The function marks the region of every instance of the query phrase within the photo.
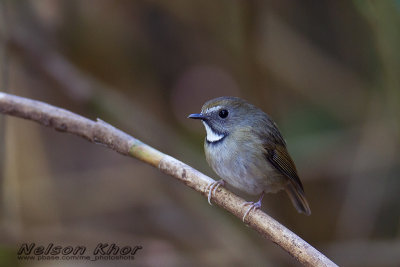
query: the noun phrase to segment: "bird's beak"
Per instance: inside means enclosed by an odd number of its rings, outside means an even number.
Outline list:
[[[191,114],[187,117],[193,119],[198,119],[203,120],[207,118],[202,114],[200,113],[198,114]]]

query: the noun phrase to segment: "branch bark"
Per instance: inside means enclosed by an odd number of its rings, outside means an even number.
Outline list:
[[[42,125],[53,128],[59,131],[77,135],[97,144],[102,144],[124,155],[134,157],[155,167],[161,171],[177,179],[206,197],[208,193],[207,186],[214,180],[182,162],[151,147],[99,119],[93,121],[64,109],[58,108],[45,103],[0,92],[0,113],[14,116],[34,121]],[[260,210],[256,210],[249,213],[246,218],[249,226],[265,237],[281,247],[301,263],[307,266],[338,266],[313,247],[278,222]],[[242,218],[247,209],[243,205],[246,201],[220,186],[213,198],[214,203],[225,209],[237,217]]]

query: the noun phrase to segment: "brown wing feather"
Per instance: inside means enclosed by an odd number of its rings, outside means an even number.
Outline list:
[[[286,146],[279,144],[277,145],[269,143],[265,145],[265,149],[267,150],[266,157],[269,162],[279,171],[286,176],[291,179],[292,182],[298,186],[304,191],[303,186],[298,176],[296,168],[294,163],[287,151]]]
[[[279,130],[275,122],[266,115],[266,119],[268,123],[264,123],[265,128],[256,128],[263,130],[255,132],[263,142],[266,150],[265,154],[266,158],[277,170],[290,179],[290,180],[295,187],[298,188],[304,192],[302,184],[298,176],[297,171],[295,165],[288,152],[286,148],[286,143]]]

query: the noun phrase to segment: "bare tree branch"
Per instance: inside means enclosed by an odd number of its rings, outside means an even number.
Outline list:
[[[63,109],[55,107],[45,103],[24,98],[0,92],[0,112],[6,114],[34,121],[45,126],[53,128],[59,131],[71,133],[83,137],[91,142],[104,145],[124,155],[134,157],[151,165],[158,168],[161,171],[174,177],[193,189],[201,193],[202,195],[207,196],[207,186],[214,180],[180,161],[153,148],[108,124],[98,119],[93,121]],[[247,222],[249,226],[284,249],[297,260],[301,263],[307,266],[338,266],[306,242],[275,220],[260,210],[254,210],[247,217]],[[234,215],[241,219],[246,211],[247,208],[243,206],[246,201],[224,188],[219,188],[213,198],[214,202]]]

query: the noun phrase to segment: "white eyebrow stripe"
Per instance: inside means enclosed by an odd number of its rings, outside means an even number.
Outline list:
[[[212,107],[206,110],[205,113],[210,113],[220,109],[222,107],[220,106],[214,106],[216,107]]]
[[[203,121],[203,123],[205,127],[207,135],[206,138],[208,142],[215,142],[220,140],[225,137],[225,135],[216,133],[208,126],[206,122]]]

